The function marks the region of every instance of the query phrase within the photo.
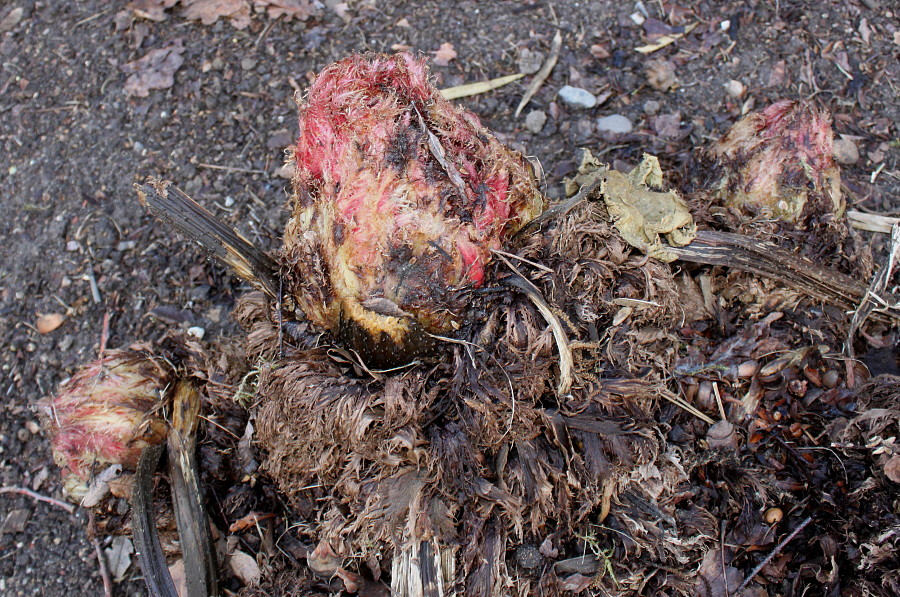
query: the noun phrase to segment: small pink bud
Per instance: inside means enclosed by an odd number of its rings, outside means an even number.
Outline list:
[[[108,352],[103,358],[90,363],[61,385],[56,395],[39,401],[39,408],[49,432],[54,459],[62,470],[65,487],[70,496],[79,499],[91,477],[113,464],[120,464],[125,469],[135,470],[144,447],[164,441],[167,427],[158,410],[170,371],[166,362],[135,351],[122,350]]]

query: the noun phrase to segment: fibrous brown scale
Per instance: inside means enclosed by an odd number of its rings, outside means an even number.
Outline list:
[[[502,555],[508,546],[553,534],[562,543],[623,492],[641,503],[652,503],[632,471],[657,460],[661,441],[650,431],[661,380],[616,380],[617,376],[653,363],[666,340],[632,338],[629,317],[616,326],[623,339],[620,369],[605,362],[598,340],[623,306],[617,299],[655,299],[629,316],[646,324],[671,324],[683,316],[667,290],[675,288],[669,267],[632,251],[603,219],[603,209],[590,203],[574,211],[551,230],[525,238],[517,254],[541,267],[516,259],[515,266],[536,284],[564,325],[577,354],[572,391],[559,397],[554,391],[559,373],[557,349],[545,318],[526,296],[506,288],[471,296],[469,321],[457,334],[458,342],[440,345],[434,359],[393,372],[370,375],[337,352],[282,334],[280,359],[278,325],[261,294],[244,298],[237,312],[253,336],[251,359],[263,354],[259,390],[262,399],[256,415],[258,440],[266,455],[263,466],[296,507],[317,502],[319,540],[328,541],[339,553],[359,555],[385,575],[393,553],[434,538],[458,553],[457,584],[469,595],[492,595],[507,572]],[[651,527],[634,523],[636,544],[675,540],[677,530],[650,532]],[[490,274],[502,279],[510,270],[496,261]],[[487,564],[486,552],[498,554]]]

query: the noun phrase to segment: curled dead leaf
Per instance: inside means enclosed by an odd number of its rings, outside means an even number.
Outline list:
[[[457,57],[457,54],[452,43],[444,42],[438,50],[432,52],[434,55],[433,64],[441,66],[447,66],[449,62]]]
[[[183,16],[189,20],[200,20],[203,25],[212,25],[220,18],[228,18],[233,26],[237,29],[244,29],[250,24],[250,6],[246,0],[180,0],[184,9]]]
[[[259,565],[254,557],[240,550],[236,550],[228,557],[228,565],[230,570],[240,581],[244,585],[253,585],[258,583],[261,579],[262,575]]]
[[[739,438],[734,425],[726,420],[720,420],[710,427],[707,433],[706,439],[710,449],[737,449]]]
[[[883,468],[886,476],[895,483],[900,484],[900,455],[895,454],[885,463]]]
[[[169,46],[151,51],[141,58],[122,66],[122,71],[129,75],[124,86],[124,90],[129,97],[148,97],[150,89],[165,89],[171,87],[174,83],[174,74],[182,65],[184,61],[183,57],[184,47],[181,39],[176,39]]]
[[[65,320],[65,316],[58,313],[54,313],[50,314],[43,314],[38,317],[36,323],[36,328],[39,333],[44,334],[50,333],[60,327]]]

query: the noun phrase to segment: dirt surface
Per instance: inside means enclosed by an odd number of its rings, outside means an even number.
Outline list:
[[[353,51],[392,52],[399,44],[440,59],[441,44],[451,43],[457,56],[431,70],[440,88],[517,73],[529,50],[546,56],[558,24],[564,38],[557,66],[518,120],[512,115],[532,76],[498,90],[461,100],[506,142],[541,160],[551,198],[562,195],[562,177],[572,174],[584,146],[621,169],[636,165],[643,151],[657,155],[674,182],[690,167],[692,148],[719,136],[746,110],[780,99],[811,98],[834,113],[834,129],[858,150],[859,160],[841,168],[851,208],[895,215],[900,213],[899,143],[900,7],[889,1],[686,2],[674,13],[661,14],[659,2],[644,3],[650,21],[637,25],[634,4],[605,1],[547,3],[505,2],[356,2],[320,9],[304,21],[253,14],[248,28],[236,29],[225,18],[209,25],[184,19],[183,8],[170,8],[163,22],[142,19],[121,2],[38,2],[14,0],[0,8],[0,238],[0,336],[3,345],[0,420],[0,485],[62,497],[56,470],[32,405],[102,348],[155,340],[171,328],[203,328],[206,341],[238,331],[229,314],[243,286],[144,212],[131,185],[152,176],[169,179],[262,248],[275,248],[287,216],[283,154],[296,133],[295,91],[307,87],[312,73]],[[27,522],[0,528],[0,593],[7,595],[99,595],[103,590],[94,549],[85,532],[85,518],[18,494],[1,494],[0,522],[24,509]],[[123,67],[153,51],[174,46],[183,60],[171,83],[140,97],[126,94],[128,76]],[[634,51],[663,27],[700,24],[677,42],[648,56]],[[563,85],[582,87],[604,101],[590,110],[569,107],[556,96]],[[634,130],[617,136],[597,130],[597,118],[615,114],[629,118]],[[144,594],[133,566],[116,594]],[[890,354],[878,367],[897,374]]]

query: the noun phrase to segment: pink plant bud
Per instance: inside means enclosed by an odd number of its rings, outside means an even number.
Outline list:
[[[474,114],[445,100],[430,81],[424,61],[407,54],[354,56],[328,66],[318,76],[300,106],[299,137],[295,150],[294,209],[286,230],[282,255],[289,269],[290,291],[307,317],[321,327],[344,336],[357,349],[388,362],[400,362],[414,342],[410,332],[449,333],[461,325],[466,301],[465,291],[484,285],[493,250],[501,248],[519,228],[542,211],[544,205],[529,164],[520,153],[501,144],[479,121]]]
[[[90,478],[111,465],[120,464],[125,470],[135,470],[143,448],[163,441],[166,435],[166,425],[157,409],[162,399],[161,395],[168,382],[169,370],[165,363],[134,351],[121,350],[111,352],[86,366],[61,385],[56,395],[39,401],[39,407],[49,433],[55,462],[61,467],[65,487],[70,496],[78,498],[83,493]]]
[[[817,109],[808,102],[780,101],[759,112],[749,114],[736,123],[706,154],[713,162],[718,176],[711,188],[716,197],[726,205],[733,206],[749,215],[775,219],[802,226],[812,221],[827,221],[843,214],[844,202],[840,189],[840,171],[833,158],[833,136],[830,113]]]

